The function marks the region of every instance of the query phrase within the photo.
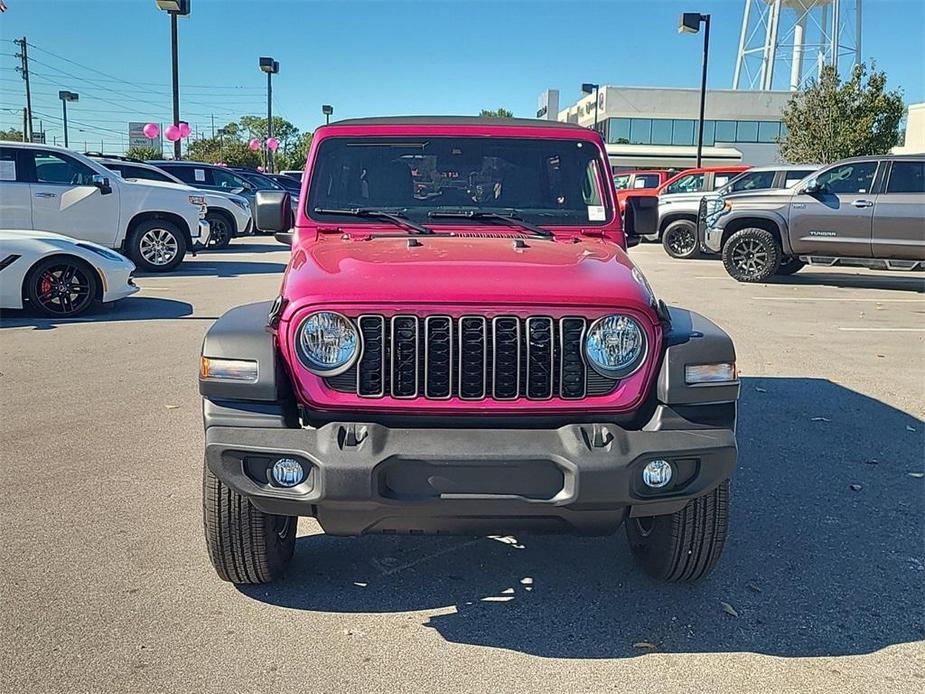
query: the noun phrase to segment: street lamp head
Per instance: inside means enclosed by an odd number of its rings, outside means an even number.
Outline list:
[[[63,90],[59,92],[59,100],[71,102],[78,101],[79,97],[79,93]]]
[[[698,33],[700,29],[700,25],[705,16],[700,13],[682,13],[680,16],[678,29],[679,33]]]
[[[583,93],[588,94],[592,94],[595,90],[599,88],[599,84],[589,83],[583,83],[581,88]]]
[[[324,104],[326,105],[322,105],[322,111],[323,115],[331,115],[334,113],[334,109],[332,105]]]
[[[261,71],[271,74],[277,74],[279,71],[279,62],[274,60],[272,57],[259,57],[259,67]]]
[[[155,0],[156,6],[161,10],[183,16],[190,15],[190,6],[191,0]]]

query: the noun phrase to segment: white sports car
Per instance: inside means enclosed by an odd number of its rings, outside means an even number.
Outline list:
[[[46,316],[69,317],[81,314],[97,303],[109,303],[128,296],[140,290],[131,279],[136,267],[130,260],[110,249],[91,242],[80,241],[55,233],[30,230],[0,230],[0,309],[29,308]]]

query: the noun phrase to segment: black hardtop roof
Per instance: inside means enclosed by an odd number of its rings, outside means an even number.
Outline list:
[[[390,116],[386,117],[376,117],[349,119],[337,121],[322,127],[355,126],[385,126],[408,125],[443,125],[508,127],[566,128],[587,131],[585,127],[575,124],[563,122],[526,118],[503,118],[476,116]]]

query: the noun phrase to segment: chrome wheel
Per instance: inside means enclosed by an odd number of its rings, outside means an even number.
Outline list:
[[[153,228],[143,234],[139,242],[139,252],[146,261],[155,266],[163,266],[172,262],[177,256],[179,249],[179,245],[175,236],[169,230],[161,228]]]
[[[735,242],[730,252],[733,265],[742,275],[754,276],[759,275],[767,266],[770,260],[770,255],[764,245],[754,238],[745,238]]]

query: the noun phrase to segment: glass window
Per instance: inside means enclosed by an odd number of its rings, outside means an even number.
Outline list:
[[[738,121],[736,131],[736,142],[745,143],[758,142],[758,121]]]
[[[641,188],[657,188],[660,184],[660,177],[656,174],[641,174],[636,176],[633,187],[638,189]]]
[[[864,162],[855,162],[837,166],[824,172],[817,177],[817,181],[824,192],[835,194],[850,194],[869,193],[877,167],[877,162],[873,161]]]
[[[715,134],[716,122],[711,120],[704,120],[704,130],[703,141],[705,146],[713,146],[715,143]]]
[[[715,121],[715,142],[734,143],[736,140],[736,121]]]
[[[84,164],[68,156],[49,151],[33,150],[34,157],[36,181],[40,183],[47,183],[84,186],[93,185],[92,179],[96,172]]]
[[[692,120],[673,120],[672,145],[691,145],[695,143],[696,122]]]
[[[614,177],[614,182],[616,190],[620,190],[628,188],[630,178],[630,174],[622,174]]]
[[[608,142],[612,144],[628,144],[630,141],[630,120],[623,118],[611,118],[608,130]]]
[[[651,119],[631,119],[630,128],[630,144],[650,144],[651,140],[651,129],[652,123]]]
[[[724,193],[764,189],[770,189],[773,185],[776,171],[759,171],[757,172],[747,172],[740,175],[730,181]]]
[[[213,186],[220,189],[229,191],[241,189],[246,189],[249,187],[246,181],[234,173],[229,171],[218,168],[212,170]]]
[[[760,121],[758,129],[758,141],[762,143],[772,143],[776,142],[780,134],[780,123],[776,121]]]
[[[805,170],[791,170],[786,172],[785,175],[784,188],[791,188],[806,177],[813,173],[814,169],[809,169]]]
[[[16,148],[0,148],[0,181],[13,182],[17,180],[17,165]]]
[[[159,165],[164,169],[178,178],[183,182],[192,185],[203,185],[206,177],[205,175],[206,171],[204,168],[191,166],[165,164],[167,165]],[[200,174],[197,178],[196,174],[197,170]]]
[[[680,193],[699,192],[703,190],[704,182],[704,174],[690,174],[683,176],[666,187],[665,192],[669,194],[676,193]]]
[[[586,140],[457,136],[415,137],[331,137],[321,143],[306,202],[308,213],[317,220],[341,222],[345,217],[315,212],[320,208],[346,209],[361,207],[403,211],[410,218],[428,225],[459,223],[430,216],[435,211],[505,211],[515,207],[522,220],[541,225],[582,225],[607,222],[607,214],[602,201],[603,176],[610,173],[598,165],[603,152]]]
[[[668,119],[652,119],[651,144],[658,145],[667,145],[672,144],[672,121]]]
[[[886,191],[888,193],[925,193],[925,161],[894,161]]]
[[[120,165],[110,167],[120,172],[123,178],[130,178],[140,180],[149,180],[172,183],[177,183],[172,178],[161,172],[137,166],[125,165]]]

